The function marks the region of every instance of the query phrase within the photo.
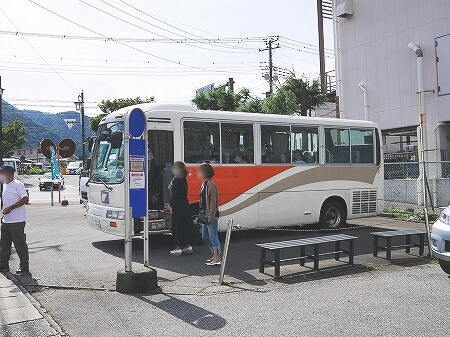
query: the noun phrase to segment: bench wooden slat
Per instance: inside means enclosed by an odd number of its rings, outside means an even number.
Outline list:
[[[426,234],[426,229],[424,228],[419,228],[417,229],[409,230],[389,231],[373,232],[369,234],[383,237],[385,237],[406,236],[407,235]]]
[[[357,239],[357,237],[344,234],[340,234],[338,235],[334,235],[318,237],[309,238],[305,239],[289,240],[285,241],[273,242],[261,244],[256,244],[258,247],[271,250],[288,248],[304,246],[317,244],[328,243],[339,241],[345,241],[355,239]]]

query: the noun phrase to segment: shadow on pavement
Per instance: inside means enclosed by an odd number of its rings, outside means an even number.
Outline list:
[[[165,294],[159,294],[155,295],[151,295],[151,299],[145,295],[135,295],[136,298],[154,306],[155,307],[191,325],[196,328],[203,330],[218,330],[224,327],[227,323],[225,319],[211,312],[192,304]]]
[[[338,231],[330,231],[316,230],[311,226],[304,226],[278,230],[263,229],[234,231],[232,234],[229,249],[226,270],[226,275],[238,280],[251,283],[256,282],[264,283],[264,274],[248,273],[259,268],[260,250],[255,244],[260,243],[304,238],[342,233],[359,237],[355,242],[355,259],[363,255],[371,257],[372,251],[373,238],[370,233],[376,231],[390,230],[386,228],[378,228],[361,226],[357,228],[344,228]],[[205,266],[205,260],[211,254],[207,246],[194,247],[194,254],[175,257],[169,255],[169,250],[173,249],[172,236],[159,236],[155,235],[150,237],[150,263],[153,267],[167,270],[184,275],[206,276],[219,274],[219,268]],[[92,242],[94,247],[106,253],[120,258],[124,257],[124,245],[123,240],[117,240]],[[334,262],[333,256],[321,257],[321,269],[332,264],[339,272],[337,276],[346,274],[361,273],[366,269],[353,266],[342,266],[342,262]],[[299,266],[296,262],[282,266],[282,276],[305,275],[305,280],[309,280],[312,274],[311,270]],[[392,264],[400,264],[405,258],[410,259],[412,263],[421,264],[426,263],[423,259],[415,256],[405,255],[404,251],[394,251]],[[133,239],[133,261],[137,263],[143,263],[143,239]],[[298,248],[283,250],[282,257],[298,256]],[[381,251],[378,259],[374,257],[376,265],[389,264]],[[332,251],[333,245],[323,244],[320,249],[324,251]],[[362,263],[369,267],[372,263],[367,263],[356,260],[356,263]],[[220,233],[221,242],[224,242],[224,233]],[[306,231],[292,231],[292,229],[306,229]],[[324,276],[333,277],[332,273],[325,273]],[[268,267],[268,275],[272,274],[272,269]],[[322,268],[322,262],[331,260],[333,261],[325,263]],[[316,278],[322,274],[314,272]],[[343,261],[347,261],[347,257],[343,255]],[[398,261],[395,260],[396,256],[400,257]]]

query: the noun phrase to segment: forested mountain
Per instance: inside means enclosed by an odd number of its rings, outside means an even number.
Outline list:
[[[7,123],[12,121],[16,118],[20,118],[23,122],[26,129],[26,142],[23,147],[27,148],[36,147],[39,145],[42,139],[47,138],[51,139],[57,145],[63,138],[71,138],[76,142],[77,146],[76,155],[81,156],[81,124],[75,124],[70,131],[63,119],[73,119],[80,120],[78,112],[68,111],[54,114],[33,110],[20,110],[3,100],[3,123]],[[85,115],[85,126],[86,136],[90,136],[90,131],[88,127],[90,118]]]

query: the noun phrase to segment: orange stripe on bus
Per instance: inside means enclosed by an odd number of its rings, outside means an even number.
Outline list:
[[[252,188],[274,176],[283,172],[294,166],[289,165],[277,166],[237,166],[214,166],[215,173],[214,180],[216,182],[219,192],[219,206],[223,205],[241,195]],[[197,176],[197,167],[187,167],[188,173],[188,196],[190,204],[199,203],[199,193],[201,186],[201,182]]]

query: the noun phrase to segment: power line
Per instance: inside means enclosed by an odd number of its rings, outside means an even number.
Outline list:
[[[54,69],[52,67],[41,55],[28,40],[26,37],[19,33],[27,43],[34,51],[50,68],[55,73],[68,85],[76,91],[78,90],[72,85]],[[12,25],[18,32],[18,28],[17,27],[8,16],[0,6],[0,9],[5,16]]]
[[[175,29],[187,34],[194,36],[198,38],[203,38],[202,36],[195,34],[179,28],[168,23],[160,19],[155,16],[148,13],[136,7],[135,7],[128,3],[122,0],[120,0],[122,3],[135,10],[142,14],[143,14],[151,18],[168,26]],[[233,48],[237,48],[224,43],[221,43],[223,46]],[[183,36],[182,35],[175,33],[174,34],[181,36]],[[103,0],[100,0],[105,3],[107,3]],[[158,27],[162,30],[163,28]],[[146,21],[145,21],[143,22],[148,22]]]
[[[124,19],[106,11],[100,8],[88,3],[83,0],[78,0],[82,3],[92,8],[125,23],[137,28],[156,35],[157,36],[170,40],[174,40],[163,35],[147,29]],[[186,45],[197,48],[218,52],[235,53],[245,53],[256,52],[256,50],[248,51],[229,51],[213,49],[205,47],[190,44],[185,42],[184,45]],[[144,22],[148,24],[153,25],[152,24],[133,15],[121,10],[114,6],[110,4],[106,3],[108,5],[136,19]],[[105,2],[101,0],[104,4]]]
[[[114,40],[111,40],[121,45],[131,49],[150,56],[170,63],[185,67],[201,70],[206,70],[202,68],[190,65],[175,61],[156,55],[145,51],[122,42]],[[43,6],[32,0],[29,0],[30,2],[43,9],[67,21],[80,27],[97,35],[101,36],[106,39],[108,39],[108,37],[100,33],[96,32],[96,31],[67,18],[60,14]],[[221,73],[224,71],[214,71],[217,73]]]
[[[295,43],[309,46],[314,47],[318,49],[320,47],[317,45],[310,44],[308,43],[302,42],[298,40],[293,39],[281,36],[279,37],[282,39],[284,39]],[[325,48],[325,50],[330,50],[328,51],[334,52],[334,50],[329,48]]]

